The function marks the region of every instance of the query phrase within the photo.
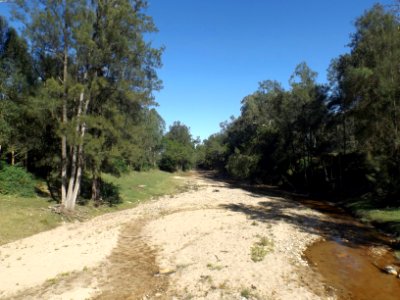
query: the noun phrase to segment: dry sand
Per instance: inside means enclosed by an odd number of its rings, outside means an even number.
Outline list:
[[[308,245],[320,238],[315,230],[324,216],[315,211],[283,198],[256,194],[199,176],[185,178],[192,188],[187,192],[174,196],[168,196],[142,204],[133,209],[101,216],[87,222],[68,224],[0,247],[0,299],[214,299],[326,299],[335,297],[327,293],[319,276],[313,272],[302,257],[302,253]],[[252,261],[251,248],[256,248],[266,256],[259,262]]]

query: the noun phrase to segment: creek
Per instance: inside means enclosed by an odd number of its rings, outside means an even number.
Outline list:
[[[324,213],[330,217],[330,234],[322,241],[316,242],[305,251],[304,256],[310,264],[324,279],[326,285],[333,288],[339,299],[376,300],[389,300],[400,299],[400,279],[383,271],[384,267],[388,265],[400,266],[400,262],[395,257],[391,247],[392,239],[380,233],[374,228],[358,221],[342,209],[331,204],[312,200],[301,200],[303,204]]]

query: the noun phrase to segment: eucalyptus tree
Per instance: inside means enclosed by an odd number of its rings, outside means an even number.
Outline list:
[[[298,65],[290,79],[291,88],[289,108],[291,117],[285,117],[290,120],[291,132],[290,141],[291,139],[294,158],[297,163],[298,169],[302,171],[305,185],[309,185],[309,180],[308,176],[313,172],[312,165],[312,160],[316,149],[320,139],[319,131],[323,128],[323,120],[327,112],[325,105],[326,95],[327,89],[319,85],[316,82],[317,73],[313,71],[303,62]]]
[[[301,63],[296,68],[290,80],[291,89],[287,91],[276,81],[268,80],[261,82],[257,91],[247,96],[242,100],[241,115],[226,126],[222,132],[218,135],[210,137],[210,141],[205,142],[206,161],[212,161],[211,155],[217,155],[218,159],[215,163],[225,162],[225,167],[230,174],[241,179],[258,179],[291,184],[308,185],[309,181],[309,176],[313,176],[313,162],[319,154],[325,141],[325,127],[327,108],[325,104],[327,93],[327,88],[316,83],[316,74],[305,63]]]
[[[56,111],[53,115],[58,125],[61,143],[61,203],[69,209],[74,208],[74,202],[72,198],[72,193],[67,193],[68,175],[68,167],[72,163],[68,161],[67,144],[67,125],[71,116],[70,110],[74,108],[75,94],[71,98],[72,78],[70,79],[74,56],[76,55],[75,46],[73,35],[86,20],[76,18],[84,7],[84,1],[62,0],[57,1],[43,0],[26,1],[17,0],[20,10],[15,13],[26,26],[26,32],[31,42],[31,46],[39,64],[43,61],[52,61],[55,66],[52,73],[48,74],[44,73],[40,74],[44,84],[43,89],[55,103],[50,107]],[[74,176],[71,171],[70,182]]]
[[[28,151],[31,147],[28,142],[31,135],[27,126],[29,121],[28,106],[28,97],[34,82],[32,68],[32,61],[28,52],[28,48],[25,40],[19,36],[16,30],[8,25],[4,18],[0,16],[0,114],[0,153],[2,146],[3,152],[7,152],[10,156],[10,162],[13,166],[17,158],[25,157]]]
[[[399,86],[400,78],[400,40],[399,21],[394,12],[387,11],[381,5],[377,5],[356,20],[356,31],[352,36],[350,45],[351,53],[342,56],[336,60],[332,67],[332,72],[338,101],[344,103],[339,108],[340,113],[353,120],[353,131],[356,147],[353,151],[357,151],[364,154],[369,164],[370,168],[367,175],[377,188],[387,194],[399,193],[400,157],[400,134],[399,130],[400,122],[399,96],[400,90]],[[347,148],[345,141],[343,148]]]

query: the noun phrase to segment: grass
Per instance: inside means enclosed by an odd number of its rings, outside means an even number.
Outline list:
[[[242,297],[248,299],[251,297],[251,291],[249,289],[245,288],[241,290],[240,295]]]
[[[251,258],[253,262],[258,262],[262,261],[268,252],[264,247],[257,244],[256,244],[251,247]]]
[[[45,199],[37,197],[24,198],[20,196],[0,195],[0,245],[31,235],[38,233],[42,231],[54,228],[62,222],[62,217],[54,213],[50,212],[48,208],[49,204]]]
[[[182,187],[182,179],[176,179],[176,174],[173,174],[156,170],[145,172],[132,172],[119,177],[117,177],[107,174],[102,175],[103,179],[118,186],[120,190],[120,195],[124,203],[118,206],[121,208],[133,206],[130,204],[136,204],[144,200],[168,194],[174,194]]]
[[[77,205],[75,213],[70,216],[62,215],[51,212],[49,208],[52,204],[50,198],[37,197],[24,197],[16,195],[0,195],[0,245],[4,244],[47,230],[54,228],[64,221],[75,220],[86,220],[102,214],[135,207],[139,203],[162,195],[178,193],[184,189],[184,180],[175,178],[176,174],[155,170],[146,172],[131,172],[120,177],[116,177],[106,174],[103,175],[103,179],[118,186],[123,203],[112,207],[106,206],[95,207],[90,203],[84,206]]]
[[[259,262],[263,260],[267,254],[273,250],[273,242],[267,238],[265,237],[260,237],[258,242],[254,243],[250,250],[250,252],[251,258],[253,262]]]
[[[216,270],[218,271],[223,269],[224,267],[224,266],[216,264],[208,263],[207,266],[208,269],[212,270]]]
[[[365,199],[351,199],[346,202],[345,205],[349,210],[363,221],[363,222],[370,223],[385,231],[398,237],[400,237],[400,208],[396,207],[392,208],[391,207],[383,208],[378,207],[379,203],[376,203],[367,198]]]

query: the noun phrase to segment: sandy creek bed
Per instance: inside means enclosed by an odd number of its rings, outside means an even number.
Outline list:
[[[190,181],[191,191],[174,196],[168,196],[142,204],[133,209],[101,216],[87,222],[68,224],[0,247],[0,299],[206,299],[335,299],[333,292],[323,284],[321,279],[302,258],[302,253],[310,244],[319,239],[319,235],[314,230],[325,217],[320,213],[294,202],[278,197],[262,195],[231,187],[227,184],[197,176],[184,179]],[[252,260],[251,249],[259,244],[261,240],[268,241],[268,246],[258,246],[265,250],[265,258],[257,263]]]

